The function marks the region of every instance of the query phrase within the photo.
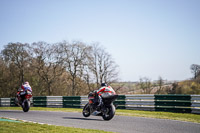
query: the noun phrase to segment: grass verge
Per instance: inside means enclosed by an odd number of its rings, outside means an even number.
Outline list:
[[[141,117],[154,118],[163,119],[167,119],[183,121],[198,123],[200,123],[200,115],[196,114],[182,113],[177,113],[165,112],[147,111],[129,110],[124,110],[118,109],[120,110],[116,110],[116,115],[128,116]],[[71,112],[82,112],[82,109],[66,108],[54,108],[36,107],[31,107],[30,110],[45,111],[54,111]],[[23,110],[19,107],[0,107],[0,110]]]
[[[43,124],[32,123],[26,122],[22,122],[18,123],[14,122],[10,122],[0,121],[0,129],[1,133],[33,133],[110,133],[112,132],[107,132],[100,130],[86,129],[76,128],[68,127],[58,126]]]
[[[164,112],[150,111],[146,111],[130,110],[117,110],[116,114],[118,115],[129,116],[141,117],[152,118],[165,119],[176,120],[189,122],[200,123],[200,115],[196,114],[182,113],[178,113]]]

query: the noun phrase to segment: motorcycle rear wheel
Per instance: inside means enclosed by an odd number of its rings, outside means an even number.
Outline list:
[[[115,107],[112,103],[110,106],[106,107],[107,112],[105,113],[103,113],[102,117],[103,119],[108,121],[109,120],[110,120],[114,117],[115,113]]]
[[[24,103],[23,107],[22,107],[24,112],[28,112],[30,108],[30,104],[28,103],[31,101],[25,100]]]

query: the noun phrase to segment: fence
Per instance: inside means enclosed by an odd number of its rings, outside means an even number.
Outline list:
[[[117,109],[123,109],[138,110],[159,111],[175,112],[188,113],[196,113],[200,114],[200,95],[119,95],[117,99],[113,104],[117,105]],[[47,107],[66,108],[83,108],[83,107],[88,101],[87,96],[35,96],[31,98],[31,102],[33,107]],[[14,102],[14,98],[0,98],[0,107],[9,107],[16,106]]]

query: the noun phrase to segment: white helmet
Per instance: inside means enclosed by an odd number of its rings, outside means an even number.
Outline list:
[[[24,86],[25,84],[29,85],[29,82],[27,80],[25,83],[24,81]]]

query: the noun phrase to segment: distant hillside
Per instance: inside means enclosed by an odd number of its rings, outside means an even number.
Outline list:
[[[115,89],[118,94],[154,94],[200,94],[200,83],[196,81],[192,80],[186,80],[184,81],[164,81],[162,85],[159,85],[157,81],[150,82],[146,87],[145,89],[145,85],[142,89],[141,85],[142,86],[140,82],[124,82],[112,83],[111,86]],[[147,92],[149,93],[146,93]]]

